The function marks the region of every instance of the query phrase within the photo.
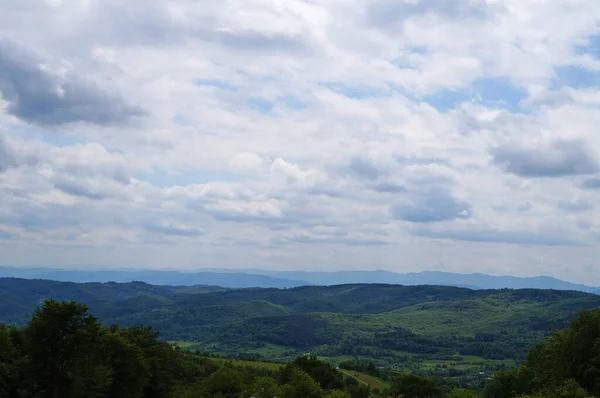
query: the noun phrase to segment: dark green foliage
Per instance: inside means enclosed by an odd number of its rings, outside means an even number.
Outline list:
[[[343,389],[345,385],[343,379],[342,374],[329,364],[319,361],[315,356],[300,356],[288,366],[295,367],[302,370],[319,383],[322,389]]]
[[[282,366],[278,376],[279,382],[275,379],[277,364],[267,368],[247,366],[235,366],[233,362],[219,361],[177,348],[159,339],[159,333],[150,327],[134,326],[123,328],[116,325],[109,327],[102,326],[83,304],[46,300],[35,312],[27,326],[21,330],[0,324],[0,398],[221,398],[272,397],[305,398],[367,397],[369,389],[355,385],[347,390],[340,373],[329,364],[320,361],[313,357],[300,357],[288,366]]]
[[[444,396],[441,388],[434,379],[425,377],[414,373],[410,373],[396,377],[393,381],[391,390],[392,396],[400,396],[414,398],[440,398]]]
[[[72,302],[59,302],[52,300],[47,300],[34,314],[32,319],[25,330],[27,358],[26,371],[29,377],[34,395],[40,398],[78,397],[84,394],[83,387],[87,386],[90,395],[95,394],[97,389],[101,390],[110,385],[111,379],[110,371],[105,368],[98,360],[100,353],[103,330],[95,317],[87,313],[87,306]]]
[[[489,398],[509,398],[525,395],[533,397],[545,397],[549,398],[567,396],[577,397],[598,396],[600,392],[600,309],[593,310],[582,310],[572,321],[570,327],[559,331],[555,330],[553,335],[540,344],[530,350],[525,361],[519,368],[508,371],[502,371],[496,374],[485,390],[484,397]]]

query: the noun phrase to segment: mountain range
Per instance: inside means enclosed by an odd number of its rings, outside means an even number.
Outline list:
[[[275,271],[256,269],[201,269],[197,271],[114,269],[96,270],[74,270],[47,268],[0,267],[0,277],[10,277],[75,282],[124,282],[139,281],[155,285],[185,286],[210,285],[231,288],[259,287],[266,288],[288,288],[312,285],[330,285],[364,283],[379,283],[405,285],[428,285],[451,286],[475,289],[500,289],[504,288],[517,289],[531,288],[540,289],[569,290],[600,294],[600,287],[596,287],[573,283],[547,276],[532,277],[496,276],[477,273],[466,274],[432,271],[427,271],[416,273],[398,273],[380,270],[372,271],[346,271],[328,272],[306,271]]]

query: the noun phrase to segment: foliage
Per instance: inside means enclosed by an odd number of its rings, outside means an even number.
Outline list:
[[[415,398],[440,398],[444,396],[442,390],[435,380],[430,378],[424,377],[417,374],[411,373],[396,377],[393,382],[391,390],[392,395],[397,396],[401,396]]]

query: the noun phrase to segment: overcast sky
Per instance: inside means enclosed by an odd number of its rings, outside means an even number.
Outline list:
[[[600,286],[600,0],[85,0],[0,0],[0,264],[18,266],[192,268],[208,267],[329,270],[384,269],[401,272],[435,270],[528,276],[547,275]]]

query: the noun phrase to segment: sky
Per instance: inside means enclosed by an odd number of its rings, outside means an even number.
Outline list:
[[[179,268],[259,268],[279,270],[339,270],[380,269],[402,272],[429,270],[523,276],[547,275],[600,286],[600,2],[596,0],[55,0],[0,0],[0,264],[18,266]]]

